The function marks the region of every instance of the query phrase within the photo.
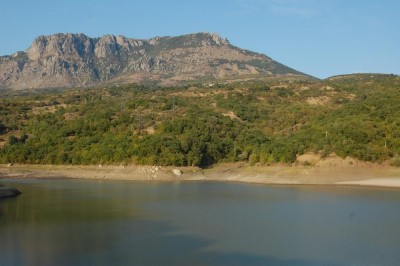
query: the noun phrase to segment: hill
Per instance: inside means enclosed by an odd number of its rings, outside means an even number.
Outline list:
[[[144,84],[174,85],[188,81],[211,80],[229,77],[254,76],[307,76],[302,73],[281,64],[264,55],[241,49],[230,44],[228,40],[221,38],[218,34],[202,33],[191,34],[174,37],[157,37],[146,40],[129,38],[122,36],[107,35],[100,38],[91,38],[83,34],[59,34],[41,36],[35,39],[30,47],[25,52],[17,52],[13,55],[0,57],[0,89],[29,89],[83,87],[105,84],[139,83]]]
[[[133,163],[151,165],[186,165],[205,166],[220,162],[248,162],[255,164],[294,163],[302,154],[313,153],[325,158],[334,153],[342,158],[351,157],[364,161],[389,162],[400,167],[400,76],[367,74],[338,77],[322,81],[310,80],[273,79],[266,81],[252,81],[210,85],[202,84],[180,87],[163,87],[136,85],[114,86],[89,89],[72,89],[61,91],[44,91],[40,93],[11,96],[0,99],[0,163],[63,164],[100,164]]]

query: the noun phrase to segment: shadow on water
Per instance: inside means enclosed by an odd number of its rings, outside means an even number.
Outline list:
[[[327,262],[302,260],[289,260],[243,253],[211,251],[203,251],[213,243],[212,241],[186,235],[172,233],[177,229],[167,223],[141,220],[132,221],[127,220],[116,223],[104,222],[92,224],[78,224],[66,226],[42,229],[36,228],[36,233],[26,234],[29,230],[15,231],[11,233],[13,237],[7,238],[6,242],[2,240],[0,244],[0,265],[334,265]],[[108,230],[112,227],[120,229],[117,230]]]
[[[197,238],[194,242],[193,238],[182,235],[178,236],[169,236],[162,239],[163,244],[168,245],[168,243],[180,243],[179,246],[174,247],[172,251],[177,255],[165,264],[174,265],[247,265],[281,265],[285,266],[298,265],[339,265],[327,262],[304,260],[295,260],[281,259],[272,257],[236,252],[217,252],[219,251],[205,252],[201,250],[209,246],[212,242]],[[183,259],[181,262],[180,255],[185,254],[193,254],[193,257],[188,260]],[[182,244],[184,248],[181,247]]]

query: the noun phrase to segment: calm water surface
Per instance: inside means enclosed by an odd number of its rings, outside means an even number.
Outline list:
[[[78,180],[13,180],[2,181],[21,190],[23,194],[17,198],[0,200],[0,265],[400,265],[400,190],[333,187],[301,187],[268,186],[222,183],[143,183],[137,182]]]

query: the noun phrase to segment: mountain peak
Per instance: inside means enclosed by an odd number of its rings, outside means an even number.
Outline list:
[[[40,58],[54,56],[84,56],[82,55],[89,52],[92,48],[92,44],[91,39],[87,36],[81,33],[77,34],[66,33],[58,33],[53,35],[45,36],[40,36],[35,39],[32,44],[31,47],[26,50],[26,54],[30,60],[37,60]]]
[[[217,33],[207,33],[205,34],[209,34],[209,35],[216,44],[228,45],[230,44],[227,38],[223,38]]]
[[[106,35],[96,38],[91,38],[84,34],[62,33],[37,37],[25,52],[16,53],[12,56],[6,56],[0,57],[0,87],[17,89],[59,87],[88,86],[104,83],[145,82],[154,82],[166,85],[172,85],[182,81],[196,80],[205,78],[210,79],[251,75],[304,75],[281,64],[264,55],[244,50],[231,45],[228,40],[215,33],[201,32],[173,37],[168,36],[145,39],[134,39],[119,35]]]

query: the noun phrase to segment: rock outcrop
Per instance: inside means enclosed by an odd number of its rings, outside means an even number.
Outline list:
[[[28,89],[66,87],[78,87],[89,86],[106,83],[152,82],[167,85],[172,85],[185,80],[210,79],[254,74],[277,75],[305,75],[273,60],[267,56],[238,48],[230,44],[228,40],[221,38],[218,34],[202,33],[192,34],[174,37],[157,37],[146,40],[132,39],[121,36],[106,35],[100,38],[91,38],[83,34],[59,34],[41,36],[35,39],[30,47],[24,52],[17,52],[13,55],[0,57],[0,88],[7,89]]]
[[[14,188],[7,187],[3,186],[0,186],[0,199],[10,197],[14,197],[20,195],[21,193],[20,191]]]

